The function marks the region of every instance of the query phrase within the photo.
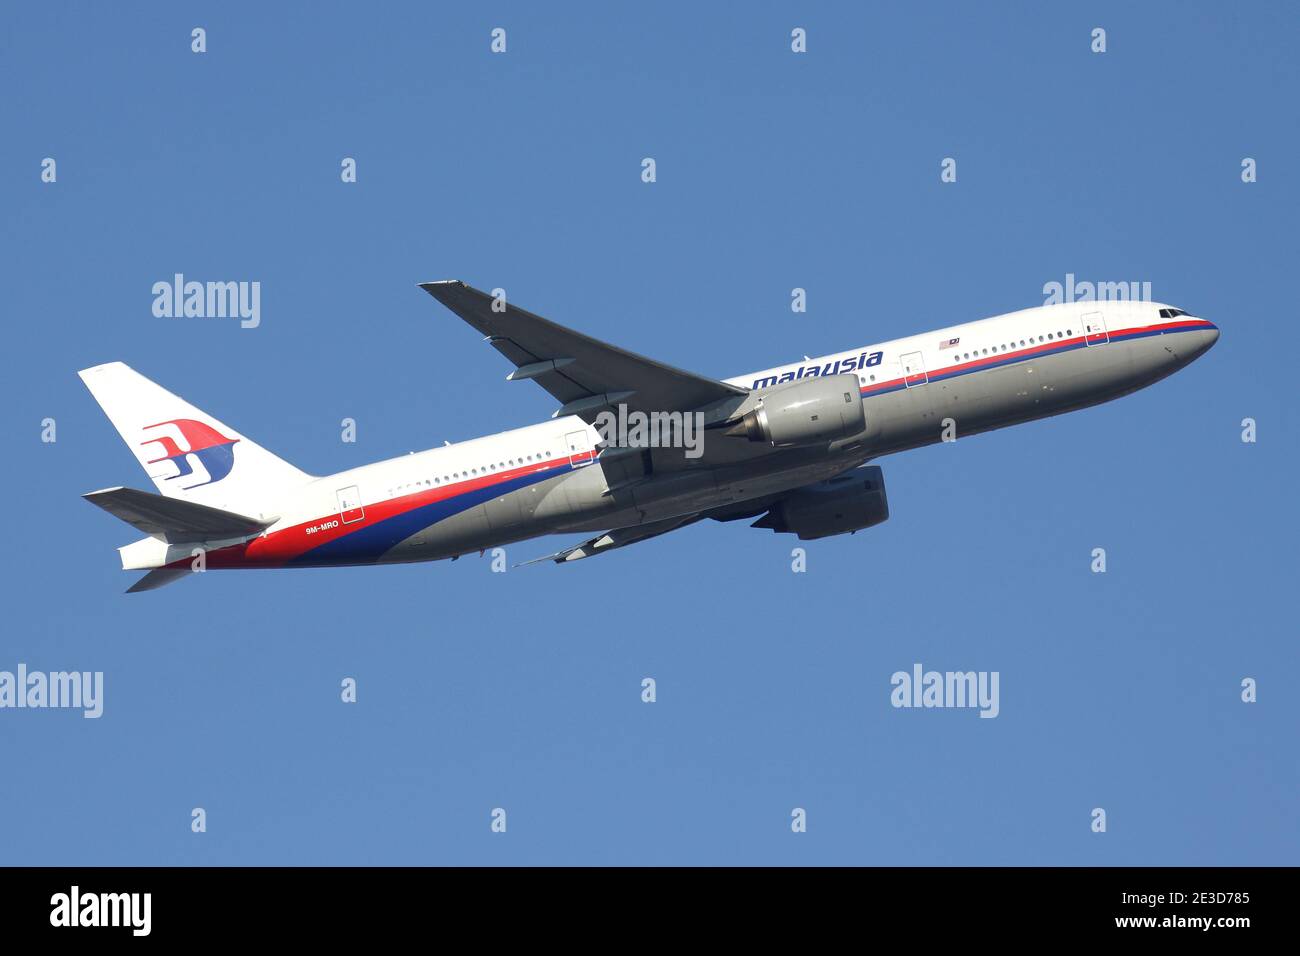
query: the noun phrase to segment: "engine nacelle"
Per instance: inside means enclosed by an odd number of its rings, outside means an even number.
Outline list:
[[[821,378],[804,379],[764,390],[757,406],[745,414],[727,433],[778,447],[805,445],[839,440],[861,434],[867,427],[856,374],[842,374]]]
[[[866,466],[829,480],[795,490],[773,505],[768,513],[751,526],[769,528],[779,533],[794,533],[802,540],[810,540],[864,529],[884,522],[890,517],[882,470],[877,466]]]

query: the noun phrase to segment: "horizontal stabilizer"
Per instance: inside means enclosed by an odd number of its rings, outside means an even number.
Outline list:
[[[174,568],[161,568],[150,571],[129,588],[125,593],[133,593],[157,589],[191,573],[191,569],[185,568],[180,569]]]
[[[178,498],[163,496],[125,487],[116,487],[84,494],[85,499],[149,535],[168,543],[180,543],[244,537],[259,533],[275,521],[257,519]]]

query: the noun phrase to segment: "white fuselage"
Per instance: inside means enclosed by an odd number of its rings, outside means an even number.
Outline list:
[[[310,481],[269,506],[278,519],[259,536],[214,549],[208,566],[231,567],[373,563],[437,559],[553,532],[625,527],[780,493],[834,475],[883,454],[940,440],[942,422],[949,419],[963,435],[1095,404],[1140,388],[1178,369],[1208,349],[1219,333],[1212,324],[1154,302],[1087,302],[1034,308],[733,377],[727,383],[755,391],[802,379],[851,372],[856,374],[872,439],[846,456],[809,448],[757,458],[734,457],[735,440],[711,433],[697,462],[683,462],[624,491],[613,488],[598,447],[602,436],[581,418],[571,416],[375,463]],[[156,567],[188,557],[141,542],[132,566]]]

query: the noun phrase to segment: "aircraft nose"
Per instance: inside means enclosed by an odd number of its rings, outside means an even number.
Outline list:
[[[1220,333],[1218,327],[1210,322],[1205,320],[1205,326],[1189,333],[1192,340],[1188,355],[1188,361],[1198,358],[1206,352],[1218,341]]]
[[[1200,342],[1197,342],[1197,355],[1204,355],[1218,340],[1218,326],[1210,321],[1205,321],[1205,328],[1196,331],[1196,336],[1200,338]]]

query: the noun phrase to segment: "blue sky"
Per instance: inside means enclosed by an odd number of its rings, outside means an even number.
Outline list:
[[[382,5],[25,3],[6,7],[0,49],[7,374],[0,379],[10,492],[2,668],[103,670],[105,714],[0,710],[0,862],[86,864],[708,864],[1296,864],[1298,856],[1294,601],[1297,444],[1293,397],[1298,22],[1285,4]],[[453,276],[627,348],[718,378],[1038,304],[1066,276],[1151,282],[1154,296],[1217,322],[1223,338],[1205,358],[1154,388],[1085,412],[882,460],[893,516],[882,527],[808,545],[808,573],[790,573],[790,537],[710,522],[594,561],[490,573],[488,559],[391,568],[213,574],[131,597],[114,551],[135,533],[78,499],[91,488],[148,483],[74,372],[119,358],[314,474],[546,419],[555,405],[540,388],[503,382],[509,366],[414,284]],[[889,675],[913,665],[1001,672],[1001,715],[892,709]],[[262,282],[262,324],[154,318],[151,287],[174,275]],[[511,546],[512,561],[554,551],[561,538]],[[794,26],[808,29],[808,54],[789,52]],[[1107,548],[1108,573],[1089,573],[1092,548]],[[207,28],[208,53],[190,53],[192,27]],[[1239,701],[1241,678],[1258,680],[1258,703]],[[339,442],[341,418],[358,421],[357,444]],[[790,313],[793,287],[808,289],[808,313]],[[942,158],[958,160],[958,182],[939,183]],[[791,808],[807,809],[808,833],[791,833]],[[339,683],[357,679],[359,702],[341,704]],[[489,832],[492,808],[507,809],[508,832]],[[190,833],[191,808],[207,810],[208,832]],[[1240,181],[1242,158],[1258,160],[1258,183]],[[57,159],[57,183],[40,182],[42,158]],[[1242,418],[1258,420],[1258,442],[1240,441]],[[1106,808],[1108,832],[1090,832],[1092,808]],[[488,52],[496,26],[507,29],[507,53]],[[346,156],[358,160],[358,183],[339,181]],[[640,702],[644,676],[657,679],[658,702]],[[1095,26],[1107,29],[1107,53],[1089,52]],[[57,420],[57,443],[40,442],[43,418]],[[658,182],[640,182],[645,156],[656,158]]]

